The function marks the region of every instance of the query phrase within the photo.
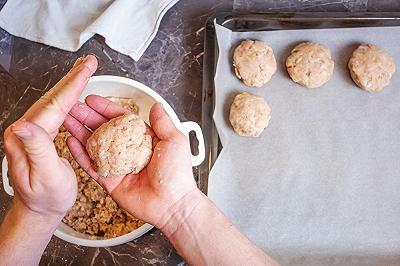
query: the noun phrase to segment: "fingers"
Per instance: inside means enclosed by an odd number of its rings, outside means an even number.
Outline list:
[[[17,162],[21,160],[25,157],[26,157],[22,146],[21,143],[15,135],[11,130],[11,126],[6,129],[6,130],[4,134],[4,149],[7,156],[8,163],[13,162]]]
[[[28,165],[28,160],[25,153],[24,148],[21,142],[11,130],[11,127],[6,129],[4,136],[4,150],[7,157],[8,164],[8,168],[9,176],[14,180],[11,180],[13,187],[16,184],[26,184],[30,175],[28,175],[29,169],[25,166]]]
[[[34,167],[40,168],[41,171],[49,170],[49,172],[53,172],[53,166],[58,164],[59,158],[52,141],[46,131],[41,127],[29,122],[25,121],[18,121],[11,126],[11,130],[21,142],[31,166]]]
[[[158,139],[155,134],[152,128],[145,122],[146,130],[146,135],[150,135],[153,140],[157,138]]]
[[[82,103],[77,102],[72,108],[69,113],[72,116],[77,120],[88,127],[93,130],[97,129],[99,126],[108,121],[108,119],[97,112],[87,105],[83,103]]]
[[[82,144],[77,138],[73,137],[68,137],[67,142],[68,147],[72,155],[76,161],[86,173],[87,173],[93,178],[97,181],[99,179],[99,175],[96,172],[93,167],[92,161],[87,153],[85,148]]]
[[[156,146],[159,142],[160,141],[157,136],[152,136],[152,144],[153,150],[154,150]]]
[[[82,91],[86,85],[88,80],[92,74],[96,71],[97,67],[97,61],[96,57],[92,55],[88,55],[78,63],[74,64],[74,67],[68,72],[66,76],[61,79],[47,94],[61,101],[61,100],[65,101],[63,105],[59,106],[63,108],[68,106],[68,110],[73,106],[80,96]]]
[[[168,115],[165,111],[161,103],[157,103],[152,106],[150,112],[150,124],[153,130],[157,137],[161,140],[167,140],[176,141],[181,140],[183,136],[181,132],[177,129],[172,121]]]
[[[110,177],[104,178],[99,175],[94,169],[92,161],[86,151],[85,147],[74,137],[69,137],[67,140],[67,144],[73,157],[85,172],[89,175],[110,194],[114,189],[114,188],[118,186],[122,179],[123,178],[117,177]]]
[[[78,140],[84,145],[86,145],[87,139],[91,136],[91,132],[80,122],[76,119],[70,115],[68,114],[63,124],[66,129]]]
[[[24,114],[23,118],[40,126],[53,137],[55,136],[66,115],[78,100],[82,92],[86,86],[89,78],[96,71],[97,65],[97,61],[95,57],[90,54],[83,59],[79,60],[64,78],[59,81],[55,86],[44,95]]]
[[[72,68],[75,68],[77,66],[83,61],[84,57],[81,57],[77,58],[77,59],[74,63]]]
[[[86,97],[85,101],[87,104],[89,106],[98,113],[109,119],[111,119],[120,116],[129,112],[130,111],[117,104],[103,97],[96,95],[90,95]]]

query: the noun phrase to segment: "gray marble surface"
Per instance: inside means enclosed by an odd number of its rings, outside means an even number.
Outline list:
[[[254,12],[273,11],[344,11],[348,12],[365,11],[400,11],[400,0],[337,0],[333,1],[317,0],[223,0],[219,1],[209,0],[182,0],[168,12],[162,21],[158,34],[140,61],[136,62],[124,55],[118,53],[107,47],[100,36],[96,36],[87,42],[78,52],[72,53],[11,36],[4,31],[0,30],[0,67],[1,100],[0,113],[0,129],[2,135],[5,128],[16,119],[35,101],[46,91],[52,87],[70,68],[77,57],[90,53],[96,55],[99,60],[99,68],[95,75],[107,74],[123,76],[135,79],[148,85],[162,95],[176,111],[181,120],[191,120],[199,122],[201,117],[202,65],[204,24],[207,18],[217,11],[250,11]],[[89,248],[73,245],[53,237],[42,258],[41,265],[148,265],[176,265],[182,263],[182,260],[171,245],[159,231],[155,229],[142,237],[127,244],[109,248]],[[11,200],[0,185],[0,220],[4,217]],[[6,0],[0,0],[1,7]],[[1,147],[0,158],[4,155]]]

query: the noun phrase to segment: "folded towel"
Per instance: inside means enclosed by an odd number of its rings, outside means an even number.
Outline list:
[[[13,35],[49,45],[68,51],[76,51],[89,39],[96,33],[102,35],[105,39],[106,44],[115,50],[131,57],[136,61],[140,58],[155,36],[162,18],[166,11],[174,5],[178,0],[70,0],[8,0],[0,13],[0,26]]]

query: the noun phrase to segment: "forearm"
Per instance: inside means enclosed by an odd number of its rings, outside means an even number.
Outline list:
[[[38,265],[42,254],[48,243],[54,231],[61,219],[61,217],[46,217],[25,209],[26,207],[22,206],[14,201],[13,205],[7,214],[0,227],[0,257],[3,265]]]
[[[276,265],[276,263],[261,250],[252,243],[243,235],[239,231],[233,224],[229,222],[226,218],[209,199],[200,192],[187,195],[185,200],[183,200],[175,206],[171,216],[163,227],[162,230],[177,250],[185,259],[190,265]]]

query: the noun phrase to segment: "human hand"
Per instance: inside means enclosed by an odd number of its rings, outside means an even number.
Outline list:
[[[54,147],[53,140],[70,109],[78,100],[90,77],[95,71],[97,67],[97,61],[95,57],[90,55],[84,58],[79,58],[67,75],[63,78],[50,90],[39,99],[21,118],[6,129],[4,136],[4,145],[8,163],[10,178],[14,191],[13,205],[23,209],[22,213],[27,213],[44,218],[49,224],[52,220],[57,225],[65,213],[73,204],[76,198],[77,190],[76,177],[68,161],[58,156]]]
[[[154,105],[151,109],[149,117],[151,127],[154,132],[153,143],[153,154],[149,164],[139,174],[129,174],[122,178],[102,177],[94,171],[93,164],[85,149],[86,142],[92,133],[86,128],[94,130],[110,119],[126,113],[125,109],[100,96],[91,95],[86,98],[86,104],[76,104],[71,110],[63,124],[72,135],[67,141],[70,150],[75,159],[87,173],[95,179],[113,198],[124,209],[136,217],[152,224],[159,228],[189,264],[212,265],[241,265],[245,264],[256,265],[277,265],[274,261],[247,239],[216,207],[209,199],[198,190],[193,178],[191,163],[191,154],[188,140],[174,125],[162,107],[160,103]],[[204,221],[209,221],[206,227]]]
[[[70,151],[81,167],[103,187],[121,207],[136,217],[152,224],[161,229],[165,223],[165,217],[171,216],[177,204],[190,195],[199,192],[193,178],[190,147],[188,140],[174,125],[160,103],[154,105],[151,110],[149,118],[151,127],[154,132],[153,143],[153,154],[150,162],[139,174],[129,174],[122,178],[109,177],[105,178],[98,175],[94,169],[93,164],[85,149],[87,139],[90,137],[91,133],[87,128],[94,130],[110,119],[126,113],[125,109],[100,96],[93,95],[86,97],[86,104],[76,104],[71,110],[64,123],[65,128],[73,135],[67,141]]]

